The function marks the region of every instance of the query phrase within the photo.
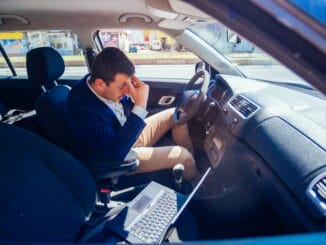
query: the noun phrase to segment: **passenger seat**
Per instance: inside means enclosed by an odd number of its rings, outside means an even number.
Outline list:
[[[83,225],[89,218],[95,205],[96,195],[96,188],[94,180],[86,168],[67,153],[34,134],[16,126],[0,123],[0,152],[1,156],[0,171],[0,194],[1,198],[0,207],[0,239],[10,242],[72,242],[76,241]]]

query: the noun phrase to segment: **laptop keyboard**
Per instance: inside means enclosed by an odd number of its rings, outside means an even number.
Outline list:
[[[142,218],[132,225],[129,229],[131,234],[135,236],[146,243],[159,243],[162,239],[172,220],[175,216],[178,210],[185,200],[184,198],[180,198],[177,194],[165,192],[157,199],[155,203],[146,213]]]
[[[205,179],[211,169],[212,168],[208,168],[195,187],[189,195],[184,195],[158,183],[152,181],[131,201],[126,205],[114,219],[106,223],[106,228],[121,237],[126,241],[133,244],[139,243],[144,244],[158,244],[162,242],[166,233],[170,226],[174,224],[195,194]]]

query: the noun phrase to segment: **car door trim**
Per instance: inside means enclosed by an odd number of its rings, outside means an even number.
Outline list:
[[[162,96],[159,101],[158,104],[158,105],[162,106],[171,105],[175,100],[175,96]]]

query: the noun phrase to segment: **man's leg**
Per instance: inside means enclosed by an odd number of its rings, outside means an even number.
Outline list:
[[[185,169],[183,176],[185,179],[189,179],[196,175],[197,171],[194,159],[192,155],[192,147],[191,140],[189,136],[188,128],[186,124],[181,125],[177,125],[174,120],[174,107],[155,114],[145,119],[146,125],[138,139],[132,148],[137,154],[140,161],[140,165],[134,173],[139,173],[150,172],[165,169],[172,169],[176,164],[180,163],[184,165]],[[171,129],[173,138],[179,146],[151,147],[165,134]]]
[[[141,147],[146,146],[152,146],[165,134],[172,128],[174,124],[173,115],[172,109],[168,109],[161,112],[154,114],[149,117],[145,119],[146,124],[134,146],[134,147],[141,146]]]
[[[172,127],[171,132],[172,130],[172,136],[177,145],[178,145],[185,147],[193,156],[194,154],[193,146],[191,141],[187,124],[178,125],[176,124]]]
[[[167,131],[171,129],[173,138],[177,145],[182,146],[186,148],[192,153],[193,153],[192,145],[188,129],[187,124],[179,125],[176,124],[173,117],[175,108],[171,108],[155,114],[145,119],[146,125],[134,146],[134,147],[141,146],[153,146],[163,135],[167,133]]]
[[[197,171],[194,158],[188,150],[183,147],[177,146],[166,146],[162,147],[138,147],[132,148],[137,154],[140,161],[140,166],[131,174],[150,172],[165,169],[172,169],[176,164],[181,163],[185,166],[185,170],[183,174],[184,179],[190,179],[196,175]]]

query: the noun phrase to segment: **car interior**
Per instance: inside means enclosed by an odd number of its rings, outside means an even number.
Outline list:
[[[326,240],[326,78],[325,70],[326,36],[325,24],[312,19],[289,1],[221,1],[141,0],[95,0],[90,2],[73,0],[69,1],[1,0],[0,5],[0,69],[7,69],[0,73],[0,192],[2,199],[0,206],[0,242],[28,242],[57,243],[93,242],[102,243],[175,243],[197,241],[204,242],[229,240],[239,244],[251,238],[252,243],[308,241],[323,244]],[[131,150],[123,161],[108,161],[106,156],[96,154],[73,135],[65,120],[65,103],[71,87],[90,71],[94,58],[105,46],[104,38],[108,30],[154,30],[166,33],[181,47],[192,52],[190,69],[181,71],[178,78],[167,77],[178,64],[171,65],[165,70],[152,70],[149,76],[138,75],[150,88],[147,110],[149,115],[175,106],[175,121],[180,124],[187,123],[194,148],[194,155],[201,177],[194,182],[179,180],[182,172],[177,166],[173,169],[144,174],[130,174],[140,165],[136,153]],[[296,84],[287,82],[281,70],[264,70],[270,63],[263,61],[264,67],[260,71],[267,78],[272,72],[277,73],[279,81],[251,77],[242,71],[240,67],[214,49],[219,41],[216,36],[220,29],[210,27],[217,22],[237,33],[235,43],[228,42],[240,57],[241,51],[235,49],[242,38],[256,45],[300,77],[305,83]],[[71,71],[63,52],[49,43],[35,47],[30,43],[20,64],[16,54],[10,55],[10,47],[18,43],[5,44],[5,33],[39,32],[50,29],[54,36],[61,30],[68,30],[77,35],[83,61],[82,75],[66,75]],[[130,55],[143,54],[145,62],[159,49],[171,57],[170,44],[163,38],[148,50],[137,43],[127,49]],[[157,145],[172,144],[171,134],[167,133]],[[215,38],[200,39],[210,31],[215,32]],[[249,63],[253,61],[239,57],[238,62]],[[135,59],[136,70],[141,74],[139,62]],[[155,230],[154,223],[166,223]],[[172,202],[174,213],[170,215],[169,207]],[[26,68],[26,73],[19,73],[22,66]],[[211,29],[202,29],[207,24]],[[169,199],[161,199],[165,194]],[[143,224],[145,231],[139,229]]]

